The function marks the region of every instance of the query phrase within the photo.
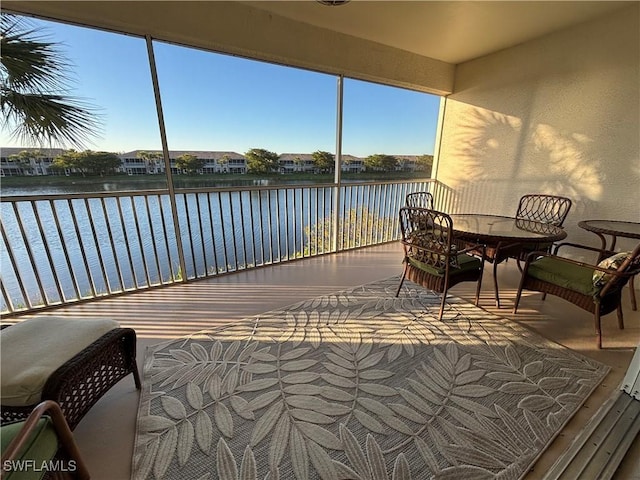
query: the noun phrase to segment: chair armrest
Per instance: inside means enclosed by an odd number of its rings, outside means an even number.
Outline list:
[[[456,246],[455,244],[451,244],[452,250],[449,252],[436,252],[435,250],[427,248],[415,243],[409,242],[405,240],[400,240],[405,250],[405,260],[408,256],[407,254],[409,249],[412,249],[425,252],[429,254],[435,254],[440,255],[447,258],[448,263],[452,257],[454,258],[461,254],[465,254],[470,251],[476,250],[482,251],[482,261],[484,262],[486,254],[486,246],[483,244],[477,244],[469,246],[462,250],[453,250]]]
[[[564,242],[556,245],[554,250],[554,254],[557,254],[558,250],[562,247],[571,247],[589,251],[596,252],[599,254],[599,258],[606,256],[610,256],[616,253],[608,250],[604,250],[600,248],[588,246],[586,245],[568,242]]]
[[[478,250],[482,252],[483,259],[486,255],[486,245],[484,244],[475,244],[473,245],[467,245],[463,250],[459,250],[455,253],[460,254],[465,254],[472,251],[478,251]]]
[[[80,453],[71,431],[58,404],[50,400],[45,400],[36,406],[25,421],[19,433],[11,441],[2,455],[1,462],[4,468],[5,462],[15,459],[29,440],[40,419],[46,414],[50,417],[60,443],[72,459],[76,461],[76,477],[80,479],[89,479],[90,475],[85,465],[81,459]],[[2,472],[4,477],[4,470]]]

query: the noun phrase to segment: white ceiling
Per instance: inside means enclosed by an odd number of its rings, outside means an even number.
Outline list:
[[[464,62],[594,18],[630,4],[626,1],[387,1],[353,0],[341,6],[324,6],[313,0],[293,1],[246,1],[241,3],[301,22],[376,42],[453,64]]]

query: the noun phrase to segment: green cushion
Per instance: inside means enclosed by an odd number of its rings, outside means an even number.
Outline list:
[[[47,467],[53,465],[49,463],[54,457],[58,449],[58,442],[56,433],[50,418],[45,416],[39,420],[36,426],[22,450],[19,453],[14,462],[10,464],[10,472],[2,479],[29,480],[38,480],[44,477]],[[22,421],[3,425],[0,432],[2,452],[3,456],[8,445],[24,426],[25,422]],[[22,464],[18,463],[22,460]]]
[[[481,260],[472,256],[464,254],[459,254],[457,257],[459,267],[450,267],[450,275],[452,276],[471,271],[480,269],[482,264]],[[409,257],[409,262],[412,266],[436,276],[444,276],[445,272],[445,268],[435,268],[434,266],[423,263],[413,258]]]
[[[36,404],[41,400],[41,393],[47,380],[56,369],[110,330],[120,326],[115,320],[100,318],[87,318],[79,319],[51,316],[40,316],[23,321],[0,331],[0,400],[2,405],[15,406],[26,406]]]
[[[592,296],[599,292],[600,287],[594,286],[592,279],[594,271],[592,268],[577,265],[557,260],[551,257],[541,257],[530,264],[528,271],[529,276],[566,288],[573,291]]]

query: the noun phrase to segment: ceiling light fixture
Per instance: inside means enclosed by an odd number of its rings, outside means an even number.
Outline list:
[[[345,4],[349,2],[351,0],[315,0],[319,3],[323,5],[330,6],[340,6]]]

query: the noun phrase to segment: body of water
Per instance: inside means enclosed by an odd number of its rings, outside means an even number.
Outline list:
[[[286,186],[237,191],[220,191],[176,194],[176,230],[169,194],[163,193],[149,195],[119,194],[103,197],[66,198],[57,196],[33,201],[2,202],[2,243],[0,247],[0,265],[2,277],[2,312],[40,304],[49,304],[168,283],[184,278],[204,277],[331,251],[335,214],[341,219],[338,249],[347,249],[397,239],[397,212],[407,193],[429,185],[424,182],[415,183],[350,185],[341,187],[339,205],[335,205],[335,188],[322,186]],[[61,191],[56,187],[29,191],[29,195],[78,194],[70,186]],[[110,192],[110,184],[103,184],[100,192]],[[180,266],[180,242],[184,258],[184,268]]]

